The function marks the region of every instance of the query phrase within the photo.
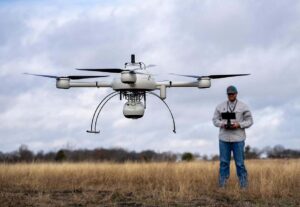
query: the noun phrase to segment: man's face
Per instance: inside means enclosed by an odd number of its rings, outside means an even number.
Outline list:
[[[227,94],[228,96],[228,100],[232,102],[236,100],[237,94],[238,93],[229,93]]]

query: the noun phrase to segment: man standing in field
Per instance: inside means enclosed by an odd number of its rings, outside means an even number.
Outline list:
[[[213,122],[215,126],[220,128],[219,135],[219,148],[220,158],[219,181],[219,187],[225,187],[226,182],[229,177],[230,173],[230,167],[231,151],[233,152],[233,156],[235,161],[236,169],[239,180],[240,186],[242,188],[246,188],[248,184],[247,171],[244,162],[244,149],[246,136],[245,129],[250,127],[253,123],[252,115],[247,105],[237,99],[238,92],[235,86],[229,86],[227,89],[228,100],[222,103],[217,106],[213,118]],[[232,118],[228,121],[228,117]]]

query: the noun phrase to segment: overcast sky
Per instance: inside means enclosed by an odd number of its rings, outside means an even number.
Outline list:
[[[239,92],[238,99],[250,106],[254,119],[254,124],[247,132],[246,144],[259,148],[281,144],[286,148],[299,149],[300,143],[299,127],[300,123],[300,2],[296,0],[249,1],[174,0],[98,1],[92,0],[32,1],[0,1],[0,76],[1,80],[0,95],[0,150],[5,152],[15,150],[22,144],[27,144],[31,150],[57,150],[62,147],[70,146],[74,148],[119,147],[139,151],[147,149],[178,152],[190,151],[202,154],[213,154],[218,152],[218,129],[214,127],[211,121],[216,105],[226,99],[225,88],[230,85],[235,85]],[[202,90],[195,88],[168,88],[166,101],[172,109],[177,125],[177,134],[172,133],[172,122],[169,113],[161,101],[154,97],[149,97],[145,114],[142,119],[134,120],[127,119],[122,115],[123,102],[115,98],[104,109],[98,123],[101,133],[96,135],[86,133],[90,123],[94,109],[102,98],[113,90],[88,88],[61,90],[56,89],[55,80],[22,75],[25,72],[58,75],[85,74],[73,69],[80,67],[123,67],[124,62],[129,61],[131,53],[136,54],[136,61],[159,65],[155,68],[150,68],[156,80],[193,81],[189,78],[172,76],[167,73],[177,73],[199,75],[242,73],[251,73],[251,76],[214,80],[211,88]],[[102,80],[110,81],[116,74]]]

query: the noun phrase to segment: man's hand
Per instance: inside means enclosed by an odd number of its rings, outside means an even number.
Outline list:
[[[240,124],[237,122],[236,122],[232,124],[232,128],[236,129],[240,128]]]
[[[240,128],[240,124],[236,122],[237,123],[233,123],[231,126],[231,129],[236,129]],[[222,123],[221,126],[221,128],[225,128],[226,124],[224,123]]]

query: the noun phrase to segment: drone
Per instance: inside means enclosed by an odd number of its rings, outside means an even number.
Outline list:
[[[131,56],[131,61],[125,63],[124,68],[77,68],[77,70],[95,72],[120,74],[121,75],[109,82],[102,82],[98,81],[90,82],[80,82],[76,80],[95,78],[102,78],[110,76],[108,75],[82,75],[60,76],[27,73],[23,74],[56,79],[56,87],[59,89],[68,89],[78,87],[112,88],[114,90],[103,98],[97,106],[92,117],[90,128],[87,132],[90,133],[100,133],[100,130],[97,130],[97,124],[99,116],[105,105],[114,97],[119,96],[120,100],[126,99],[123,109],[123,114],[126,118],[133,119],[143,118],[146,107],[146,101],[147,95],[152,95],[160,99],[167,108],[171,116],[173,123],[173,132],[176,133],[176,129],[175,120],[172,112],[165,100],[167,96],[166,91],[167,88],[176,87],[193,87],[201,89],[211,88],[211,79],[216,79],[240,76],[245,76],[251,74],[237,74],[215,75],[202,76],[196,75],[186,75],[170,73],[173,75],[194,78],[194,81],[186,82],[164,81],[156,82],[152,74],[147,71],[148,68],[157,66],[152,64],[148,65],[142,62],[136,62],[134,53]],[[156,90],[160,91],[159,95],[153,92]]]

